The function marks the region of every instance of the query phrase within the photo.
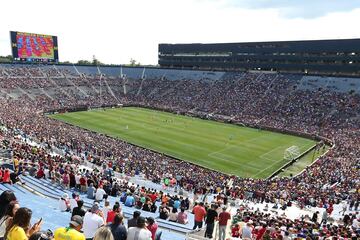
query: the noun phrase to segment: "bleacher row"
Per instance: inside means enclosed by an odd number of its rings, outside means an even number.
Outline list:
[[[239,72],[231,72],[191,70],[169,69],[165,69],[148,67],[102,66],[97,67],[93,66],[58,65],[55,67],[51,65],[45,65],[40,67],[45,70],[54,68],[58,71],[65,71],[75,75],[82,74],[95,75],[99,73],[114,77],[125,76],[129,79],[135,80],[144,79],[142,78],[151,79],[184,80],[192,80],[215,81],[231,79],[240,74]],[[298,89],[305,90],[325,89],[330,91],[341,92],[348,92],[353,91],[360,94],[360,79],[358,78],[337,77],[315,76],[307,76],[291,74],[284,74],[287,79],[297,81],[298,83]],[[12,67],[12,64],[1,64],[0,67]],[[26,66],[32,69],[32,66]],[[38,68],[38,66],[33,66],[34,68]]]
[[[225,72],[216,71],[218,72],[211,71],[191,70],[165,69],[158,68],[140,67],[128,67],[124,66],[120,67],[102,66],[97,67],[93,66],[82,66],[60,65],[56,65],[57,70],[64,70],[70,72],[75,75],[79,73],[84,73],[90,75],[100,74],[99,72],[108,76],[120,76],[121,74],[131,79],[142,79],[142,77],[151,78],[149,79],[155,78],[157,79],[164,78],[168,80],[181,80],[185,79],[198,80],[219,80],[224,76]],[[0,67],[8,68],[11,67],[19,66],[19,64],[15,65],[7,64],[1,64]],[[52,69],[55,66],[49,65],[45,65],[40,67],[44,70]],[[39,66],[24,65],[27,67],[32,68],[38,68]]]

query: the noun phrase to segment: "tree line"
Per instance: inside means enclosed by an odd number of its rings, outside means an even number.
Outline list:
[[[89,60],[79,60],[76,62],[65,61],[61,62],[61,61],[58,63],[63,64],[69,64],[88,65],[92,66],[107,65],[114,65],[112,64],[105,64],[103,63],[94,56],[93,55],[93,59],[91,61]],[[0,63],[12,63],[13,61],[13,57],[10,55],[6,56],[0,56]],[[140,66],[140,62],[132,58],[131,58],[128,64],[124,64],[127,66]]]

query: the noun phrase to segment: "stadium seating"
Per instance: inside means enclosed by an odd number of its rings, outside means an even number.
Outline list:
[[[345,200],[355,205],[358,200],[358,172],[360,164],[359,140],[360,136],[360,78],[341,78],[255,72],[219,72],[149,68],[74,66],[36,66],[7,64],[0,67],[0,119],[4,127],[0,132],[1,139],[8,141],[3,147],[13,152],[14,156],[37,166],[56,163],[56,171],[63,176],[62,165],[84,163],[86,159],[102,167],[110,162],[117,168],[130,176],[138,171],[146,176],[147,180],[159,184],[164,177],[182,175],[180,184],[185,190],[215,193],[217,189],[225,189],[225,182],[233,181],[233,186],[227,189],[229,196],[255,201],[294,203],[301,207],[306,206],[328,208]],[[119,140],[60,122],[46,117],[43,112],[65,111],[75,108],[87,109],[102,106],[113,106],[119,104],[152,107],[179,113],[188,113],[203,117],[215,116],[219,120],[225,121],[230,118],[234,122],[262,128],[266,128],[319,138],[331,146],[330,151],[293,178],[279,178],[263,180],[236,177],[181,161]],[[16,193],[24,206],[30,206],[30,202],[36,203],[36,208],[32,207],[35,217],[50,214],[47,210],[52,208],[59,218],[53,219],[47,218],[50,229],[68,224],[69,216],[65,213],[56,212],[57,200],[63,193],[71,194],[71,192],[45,180],[24,175],[23,180],[28,188],[23,188],[16,185],[0,185],[1,190],[11,189]],[[162,229],[171,229],[183,235],[191,231],[193,223],[193,215],[189,214],[190,224],[182,225],[158,219],[158,214],[141,211],[143,215],[155,217]],[[123,207],[124,216],[128,217],[132,215],[134,208]],[[93,202],[82,195],[86,207],[90,207]],[[354,234],[354,230],[344,227],[345,234]],[[59,151],[63,156],[53,155],[53,151]],[[28,136],[32,141],[25,142],[23,136]],[[126,75],[126,79],[119,77],[121,71]],[[115,198],[110,197],[111,204],[115,202]],[[169,238],[174,239],[179,235],[175,234]],[[267,218],[261,214],[256,217]],[[32,190],[42,196],[31,193]]]
[[[61,191],[60,189],[53,186],[46,180],[40,180],[30,177],[22,177],[28,187],[34,190],[38,193],[40,193],[48,197],[41,197],[26,189],[18,185],[0,184],[0,194],[6,190],[12,190],[20,201],[21,206],[29,208],[33,210],[33,223],[35,223],[38,219],[43,218],[43,222],[42,229],[44,230],[49,229],[53,231],[59,227],[68,226],[71,214],[67,212],[61,212],[58,208],[58,200],[63,193],[67,193],[71,195],[72,191]],[[160,225],[162,232],[162,237],[165,239],[170,239],[179,240],[184,239],[184,234],[190,231],[189,229],[183,227],[178,224],[174,224],[164,221]],[[134,210],[133,208],[129,208],[125,206],[122,206],[123,213],[126,218],[130,218]],[[84,194],[81,196],[84,201],[84,206],[90,208],[93,200],[87,199]],[[142,211],[142,216],[147,217],[152,217],[157,218],[157,215],[150,214]],[[111,204],[113,205],[116,200],[110,197]],[[56,195],[51,194],[53,191]]]
[[[66,192],[70,197],[74,191],[66,190],[58,186],[55,186],[48,181],[43,179],[37,179],[33,177],[27,176],[23,176],[22,179],[26,184],[28,186],[36,192],[53,199],[59,199]],[[189,217],[190,220],[188,224],[184,225],[176,223],[172,223],[168,221],[164,220],[158,219],[159,213],[152,213],[140,210],[142,216],[147,217],[152,217],[158,220],[159,226],[167,229],[171,229],[178,232],[186,233],[192,230],[193,222],[193,218],[191,213]],[[78,192],[84,202],[84,207],[91,208],[92,204],[93,204],[93,200],[87,198],[86,194],[82,194]],[[129,218],[132,216],[135,209],[123,205],[122,208],[125,217]],[[109,195],[108,199],[113,206],[116,201],[120,200]],[[15,185],[8,185],[11,189],[15,188],[24,193],[26,193],[22,189]]]
[[[359,94],[360,92],[360,82],[358,78],[352,78],[330,77],[308,76],[304,76],[301,80],[301,84],[299,85],[299,89],[310,90],[317,89],[321,89],[338,92],[342,92],[346,93],[352,91],[355,93]]]

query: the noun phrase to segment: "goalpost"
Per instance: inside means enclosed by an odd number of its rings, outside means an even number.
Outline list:
[[[290,161],[294,159],[299,156],[300,156],[300,150],[298,146],[292,146],[288,148],[287,148],[284,153],[284,159]]]

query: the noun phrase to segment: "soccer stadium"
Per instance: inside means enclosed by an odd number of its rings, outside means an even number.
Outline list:
[[[51,29],[57,36],[46,33],[33,33],[0,27],[0,240],[192,240],[213,239],[217,240],[248,239],[252,240],[349,239],[360,239],[360,38],[266,41],[259,37],[252,41],[200,43],[177,43],[156,40],[156,61],[152,64],[137,64],[132,58],[130,64],[113,62],[106,64],[93,57],[93,61],[65,61],[61,59],[82,58],[77,51],[77,43],[67,38],[66,30]],[[335,10],[307,21],[330,17],[335,14],[360,16],[360,4],[351,11],[330,4]],[[216,6],[212,1],[190,1],[194,8]],[[236,11],[261,11],[246,4],[232,7]],[[11,55],[2,57],[2,37],[11,48]],[[293,9],[299,11],[297,18],[312,18],[304,15],[302,6],[294,4]],[[308,3],[321,13],[325,4]],[[280,14],[279,18],[286,22],[294,21]],[[189,35],[184,42],[197,42]],[[286,11],[274,2],[272,8]],[[131,36],[122,36],[130,39],[129,47],[132,52]]]

